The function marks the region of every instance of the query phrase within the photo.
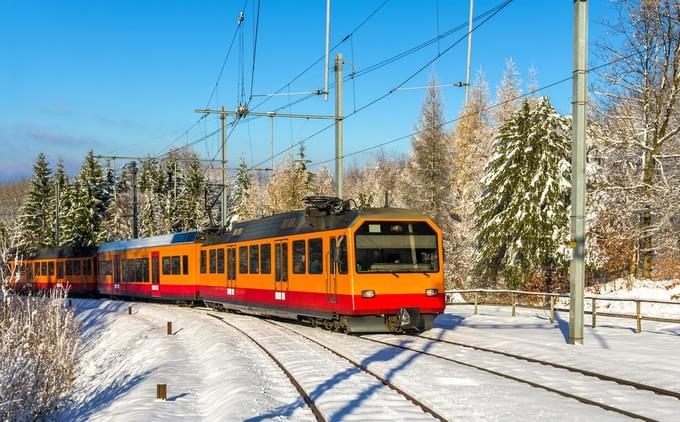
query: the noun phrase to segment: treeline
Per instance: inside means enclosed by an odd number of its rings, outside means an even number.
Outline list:
[[[510,286],[545,290],[564,289],[567,281],[571,183],[571,120],[555,111],[548,98],[535,95],[538,85],[535,70],[530,70],[528,84],[523,83],[514,63],[509,58],[492,102],[483,72],[479,71],[466,106],[460,111],[453,127],[446,126],[443,102],[435,79],[425,97],[410,152],[406,155],[390,154],[380,151],[360,165],[351,166],[345,173],[345,196],[361,207],[383,206],[386,191],[390,206],[418,209],[433,217],[444,231],[446,279],[450,287]],[[588,143],[587,267],[589,280],[625,276],[660,278],[680,277],[680,117],[678,99],[680,92],[680,36],[680,10],[672,0],[621,3],[620,21],[611,23],[613,46],[604,45],[597,53],[611,64],[590,75],[595,87],[590,104]],[[64,242],[88,245],[131,236],[129,168],[114,176],[112,169],[102,169],[89,154],[78,176],[68,182],[60,164],[52,175],[43,156],[36,161],[35,173],[19,219],[23,248],[54,245],[54,187],[57,180],[63,180],[65,200],[61,212]],[[172,152],[159,161],[144,161],[139,170],[141,232],[142,236],[203,227],[221,219],[216,203],[215,176],[200,165],[192,151]],[[251,172],[243,160],[227,187],[229,221],[255,218],[302,207],[305,195],[333,195],[333,176],[326,167],[309,167],[302,147],[295,157],[289,156],[271,173]]]

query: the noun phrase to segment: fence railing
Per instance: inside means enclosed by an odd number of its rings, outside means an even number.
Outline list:
[[[515,290],[469,289],[463,290],[446,290],[446,303],[450,305],[467,305],[474,304],[474,314],[478,315],[478,307],[480,303],[505,306],[512,306],[512,317],[516,316],[516,308],[541,309],[549,309],[549,321],[553,324],[556,311],[569,311],[569,309],[556,307],[556,298],[570,298],[569,294],[557,293],[534,292]],[[636,320],[636,333],[642,332],[642,320],[670,323],[680,323],[680,318],[669,318],[642,314],[642,304],[646,303],[680,305],[680,301],[632,298],[621,298],[598,296],[585,296],[585,301],[590,301],[590,309],[585,309],[583,313],[592,315],[591,324],[593,328],[597,327],[597,316],[630,319]],[[597,301],[606,302],[634,302],[636,310],[635,315],[631,314],[597,311]],[[524,297],[542,297],[544,302],[543,306],[521,303],[517,301],[519,296]],[[510,303],[504,302],[482,301],[484,295],[498,296],[502,298],[510,296]],[[468,299],[464,302],[451,302],[452,294],[459,294],[468,296],[472,295],[473,303]]]

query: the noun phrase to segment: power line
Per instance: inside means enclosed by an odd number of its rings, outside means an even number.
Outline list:
[[[250,87],[249,102],[253,97],[253,89],[255,69],[256,57],[257,46],[257,42],[259,30],[260,6],[260,0],[258,0],[257,5],[256,20],[254,34],[253,53],[251,75]]]
[[[472,32],[476,30],[487,22],[508,5],[515,0],[507,0],[491,9],[491,13],[485,13],[486,17],[470,31],[443,50],[439,52],[436,56],[418,69],[396,86],[384,94],[372,100],[358,109],[343,117],[343,121],[357,114],[387,97],[391,95],[430,65],[440,58],[468,36]],[[333,127],[336,123],[332,123],[318,130],[312,134],[284,149],[270,158],[275,158],[289,151],[295,147]],[[258,167],[270,160],[267,159],[253,166]]]

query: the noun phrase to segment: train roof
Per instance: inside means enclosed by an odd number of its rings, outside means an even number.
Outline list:
[[[260,219],[234,223],[230,231],[222,235],[210,236],[206,239],[205,244],[231,243],[239,241],[246,241],[272,237],[282,237],[313,232],[349,228],[360,217],[366,217],[379,219],[408,218],[426,218],[425,214],[412,210],[393,208],[370,208],[364,209],[345,210],[340,213],[327,215],[311,214],[306,210],[293,211],[261,218]]]
[[[117,241],[109,242],[102,244],[99,248],[98,252],[101,253],[122,250],[136,249],[154,247],[164,246],[187,243],[193,243],[197,241],[198,237],[198,231],[189,231],[187,232],[181,232],[162,235],[151,237]]]
[[[46,259],[74,258],[91,257],[97,253],[97,247],[76,247],[69,246],[65,247],[39,249],[25,255],[25,259],[35,260]]]

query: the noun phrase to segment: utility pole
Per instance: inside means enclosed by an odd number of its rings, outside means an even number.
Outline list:
[[[586,143],[587,59],[588,36],[587,32],[588,16],[588,0],[574,0],[573,74],[572,127],[572,179],[571,202],[571,239],[570,246],[573,250],[573,256],[570,265],[570,301],[569,344],[583,344],[584,303],[585,253],[585,223],[584,219],[586,196],[585,173],[586,149]]]
[[[325,45],[325,57],[324,80],[324,101],[328,101],[329,87],[329,66],[330,44],[330,18],[331,0],[326,0],[326,22]]]
[[[470,82],[470,74],[471,54],[472,42],[473,6],[474,0],[470,0],[469,7],[469,17],[468,34],[467,57],[466,69],[465,92],[465,96],[464,105],[466,106],[468,102],[468,98]]]
[[[337,198],[343,198],[343,169],[344,171],[343,162],[344,155],[343,148],[343,74],[343,67],[344,61],[341,53],[337,53],[335,59],[336,98],[335,99],[335,119],[336,123],[335,132],[336,143],[335,148],[336,152],[335,159],[336,193]]]
[[[138,222],[137,199],[137,170],[136,161],[131,161],[130,165],[132,176],[132,206],[133,210],[132,233],[132,238],[138,238]]]
[[[220,114],[221,126],[221,134],[222,144],[221,153],[222,175],[222,186],[221,209],[221,224],[223,228],[226,228],[227,200],[227,190],[226,186],[227,174],[227,154],[226,147],[227,149],[227,144],[226,121],[225,123],[226,115],[224,112],[224,107],[222,107],[222,113]]]
[[[55,233],[55,246],[58,247],[60,246],[60,180],[56,179],[56,210]]]

